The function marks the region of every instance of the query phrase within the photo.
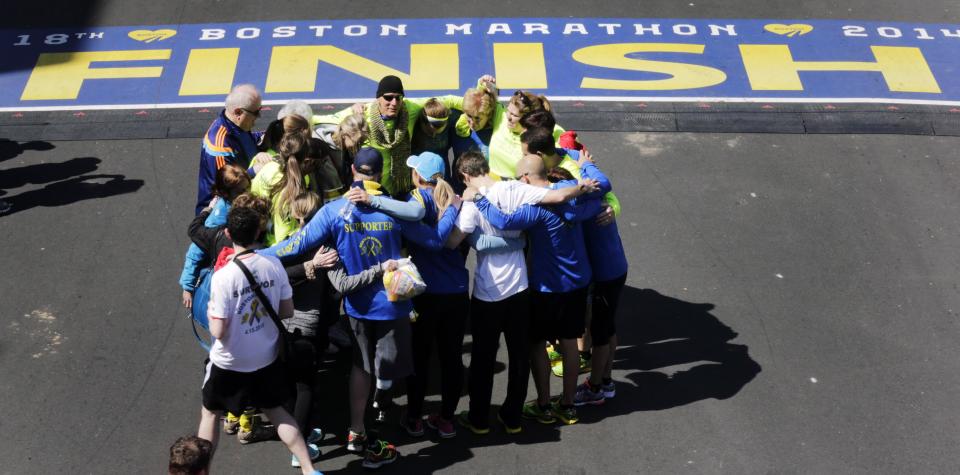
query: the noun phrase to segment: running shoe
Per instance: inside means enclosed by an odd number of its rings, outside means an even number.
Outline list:
[[[521,414],[523,418],[534,420],[542,424],[552,424],[557,422],[550,404],[542,407],[534,400],[524,404]]]
[[[615,397],[616,391],[615,383],[612,379],[609,384],[602,384],[601,389],[606,399],[611,399]]]
[[[237,434],[239,427],[239,418],[233,415],[227,414],[223,419],[223,430],[226,434],[231,435]]]
[[[457,422],[462,426],[470,431],[476,435],[485,435],[489,433],[490,429],[488,428],[483,428],[475,426],[469,419],[469,411],[461,411],[456,418]]]
[[[365,433],[357,433],[351,430],[349,430],[346,448],[347,452],[356,453],[361,453],[365,450],[367,442],[367,437]]]
[[[423,436],[425,432],[423,425],[423,420],[420,418],[404,418],[400,424],[402,428],[406,431],[406,433],[412,437],[419,437]]]
[[[393,463],[399,456],[398,452],[394,446],[383,440],[378,440],[366,449],[365,457],[362,464],[363,468],[375,469],[387,464]]]
[[[578,386],[574,398],[574,406],[593,405],[602,405],[605,401],[605,397],[602,390],[599,386],[595,387],[590,384],[589,380],[585,380],[582,384]]]
[[[317,445],[311,443],[307,444],[307,448],[311,462],[316,462],[321,457],[321,452]],[[295,468],[301,468],[301,464],[296,456],[292,456],[291,466]]]
[[[518,423],[514,425],[508,424],[498,412],[497,419],[503,426],[506,433],[511,435],[518,434],[522,432],[522,426]]]
[[[445,419],[437,414],[428,416],[426,420],[426,425],[432,429],[436,430],[441,438],[447,439],[448,438],[452,438],[456,436],[456,430],[453,421]]]
[[[562,354],[558,352],[552,344],[548,344],[546,348],[549,361],[551,362],[558,361],[562,359]]]
[[[581,355],[579,359],[579,367],[578,374],[585,374],[591,372],[591,363],[590,359],[585,358]],[[560,360],[551,362],[551,370],[554,375],[558,377],[562,377],[564,373],[563,368],[562,360]]]
[[[558,402],[553,404],[552,410],[558,420],[559,420],[564,424],[569,425],[576,424],[578,420],[577,412],[574,406],[565,407]]]
[[[318,444],[324,438],[324,433],[322,429],[318,428],[315,428],[310,431],[304,441],[308,444]]]
[[[246,444],[263,441],[276,439],[277,435],[276,427],[272,426],[267,426],[262,423],[259,418],[254,418],[251,430],[247,431],[240,428],[237,433],[237,438],[241,444]]]

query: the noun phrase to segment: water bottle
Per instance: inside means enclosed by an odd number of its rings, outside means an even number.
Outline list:
[[[356,205],[352,202],[348,200],[347,201],[339,213],[345,222],[349,223],[353,221],[353,217]],[[356,181],[352,183],[351,188],[356,187],[363,188],[363,183],[360,181]]]

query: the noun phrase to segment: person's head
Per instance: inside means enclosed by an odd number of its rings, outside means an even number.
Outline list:
[[[301,228],[307,221],[309,221],[319,208],[322,203],[318,194],[311,191],[307,191],[296,196],[291,204],[291,217],[299,222]]]
[[[249,189],[251,185],[251,181],[247,172],[240,166],[236,164],[228,163],[218,170],[216,174],[212,192],[213,196],[218,196],[231,203],[235,198]]]
[[[518,134],[521,128],[519,122],[520,118],[524,115],[534,111],[541,110],[551,111],[551,105],[545,96],[535,94],[521,90],[517,90],[510,99],[507,106],[506,115],[507,125],[510,130]]]
[[[553,131],[556,126],[556,121],[552,112],[544,109],[536,110],[523,115],[519,122],[522,128],[526,130],[537,128],[545,128]]]
[[[282,217],[290,217],[290,204],[295,197],[306,190],[304,176],[311,171],[313,160],[308,158],[310,142],[302,133],[295,133],[284,135],[279,144],[278,149],[281,165],[281,176],[271,189],[271,196],[275,207]]]
[[[450,111],[445,105],[435,98],[430,98],[424,105],[419,120],[419,132],[432,137],[440,134],[446,131],[447,124],[449,120]]]
[[[303,101],[297,100],[290,100],[279,110],[277,117],[279,120],[291,115],[295,115],[309,121],[313,118],[313,111],[310,105]]]
[[[488,175],[490,171],[489,165],[486,159],[481,152],[471,150],[461,155],[457,162],[457,171],[461,175],[463,183],[468,186],[475,179]]]
[[[555,145],[552,130],[544,128],[534,128],[525,130],[521,135],[521,149],[524,154],[534,154],[540,156],[545,161],[548,168],[553,168],[559,160],[558,154]]]
[[[260,224],[261,230],[267,229],[267,224],[269,220],[271,212],[271,204],[270,200],[263,197],[247,192],[235,198],[232,204],[232,208],[245,208],[254,211],[260,219]]]
[[[333,140],[340,150],[352,156],[356,154],[361,146],[366,140],[369,134],[368,127],[362,114],[352,114],[343,119],[337,128],[333,136]]]
[[[466,91],[463,100],[463,111],[467,118],[467,122],[473,130],[480,130],[486,127],[489,123],[497,102],[497,96],[495,92],[487,88],[476,89],[472,88]]]
[[[516,164],[516,179],[525,183],[535,185],[544,185],[547,181],[547,169],[544,164],[543,160],[539,155],[527,154]]]
[[[575,180],[575,178],[570,171],[564,168],[560,167],[553,167],[548,170],[547,175],[547,180],[552,183],[556,183],[562,181]]]
[[[227,218],[227,236],[230,237],[234,244],[241,247],[247,248],[258,242],[261,233],[263,229],[261,225],[262,221],[257,212],[249,208],[239,207],[234,206],[229,210]]]
[[[252,84],[242,84],[234,87],[225,99],[225,114],[227,118],[241,129],[248,132],[252,130],[257,119],[261,113],[261,96],[258,90]]]
[[[208,470],[213,450],[212,442],[195,436],[179,437],[170,448],[170,455],[168,471],[169,475],[197,475],[206,474]]]
[[[412,182],[419,188],[430,188],[438,211],[440,216],[450,204],[456,194],[450,185],[444,178],[445,164],[444,159],[435,153],[426,151],[418,155],[410,156],[405,163],[412,169]]]
[[[273,121],[268,125],[264,133],[260,148],[265,151],[270,150],[277,151],[280,142],[285,135],[294,133],[298,133],[307,138],[311,137],[310,125],[308,121],[300,116],[295,114],[288,114],[283,117]]]
[[[353,168],[354,180],[379,181],[383,166],[383,158],[379,151],[371,147],[362,147],[357,153],[354,158]]]
[[[378,84],[376,95],[380,113],[387,118],[391,118],[395,117],[403,105],[404,91],[401,79],[393,75],[389,75],[382,78]]]

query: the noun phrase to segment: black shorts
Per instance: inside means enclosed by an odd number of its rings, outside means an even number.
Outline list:
[[[559,339],[574,339],[582,337],[585,329],[585,320],[588,286],[573,291],[558,293],[541,292],[537,291],[533,292],[533,317],[529,333],[531,342],[552,341]]]
[[[393,320],[372,320],[349,317],[349,321],[354,350],[353,355],[353,364],[379,379],[394,380],[404,378],[413,373],[413,366],[411,332],[411,323],[408,317],[404,316]]]
[[[292,395],[293,385],[286,367],[277,359],[268,366],[252,372],[238,372],[220,368],[208,361],[202,392],[202,405],[210,411],[227,411],[234,414],[240,414],[246,407],[271,408],[281,406]]]
[[[592,308],[592,315],[590,327],[593,346],[602,346],[607,344],[612,336],[616,334],[615,318],[621,293],[625,283],[627,275],[607,281],[593,283]]]

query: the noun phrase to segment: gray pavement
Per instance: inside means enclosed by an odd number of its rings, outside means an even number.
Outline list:
[[[563,428],[533,427],[516,439],[498,433],[483,439],[462,432],[456,440],[418,442],[396,435],[404,458],[389,472],[530,473],[769,473],[945,473],[960,461],[952,449],[957,443],[958,339],[958,226],[950,211],[959,205],[956,139],[889,136],[726,135],[585,133],[582,138],[591,146],[625,205],[620,227],[632,268],[620,317],[622,339],[615,374],[620,394],[607,407],[583,409],[583,423]],[[4,473],[36,473],[65,470],[87,473],[124,473],[162,470],[166,447],[176,436],[194,431],[198,415],[201,353],[178,306],[176,284],[195,185],[196,142],[191,140],[57,142],[13,155],[7,142],[0,167],[5,199],[19,203],[32,196],[33,207],[1,218],[7,272],[1,277],[6,313],[0,356],[4,377],[0,398],[13,404],[0,422],[6,436],[0,450]],[[245,447],[225,439],[216,461],[220,472],[282,473],[290,458],[278,442]],[[320,390],[326,394],[320,418],[332,434],[343,437],[343,375],[332,369]],[[359,460],[345,454],[331,434],[321,469],[359,471]],[[121,175],[112,179],[90,178],[63,194],[49,187],[77,175]],[[45,166],[19,187],[12,180],[27,166]],[[495,402],[505,391],[502,372],[495,386]]]
[[[404,457],[384,473],[952,473],[960,463],[960,405],[959,252],[960,167],[957,138],[889,135],[756,135],[602,132],[582,133],[625,205],[619,224],[632,269],[619,315],[621,342],[614,374],[619,396],[604,407],[583,409],[581,424],[567,427],[529,426],[515,439],[497,431],[483,439],[463,432],[451,441],[395,439]],[[179,305],[177,284],[195,192],[199,139],[57,141],[42,137],[0,136],[0,198],[17,203],[15,213],[0,217],[0,243],[6,251],[0,285],[4,311],[0,339],[0,398],[6,405],[0,420],[0,473],[159,473],[165,468],[167,447],[177,437],[197,430],[202,357]],[[957,4],[940,0],[904,8],[902,2],[833,1],[643,2],[464,2],[353,3],[296,1],[264,3],[219,1],[29,3],[16,2],[0,27],[152,24],[319,18],[522,16],[614,16],[678,18],[851,18],[898,21],[958,21]],[[328,473],[360,472],[359,459],[343,452],[345,398],[342,364],[331,363],[320,386],[319,420],[329,432],[318,467]],[[225,437],[215,460],[218,473],[289,473],[289,455],[277,441],[243,447]],[[495,382],[494,403],[506,392],[502,371]]]

